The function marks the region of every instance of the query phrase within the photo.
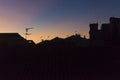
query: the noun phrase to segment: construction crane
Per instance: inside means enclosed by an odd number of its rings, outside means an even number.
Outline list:
[[[29,33],[29,30],[34,28],[26,28],[25,31],[26,29],[25,38],[27,41],[28,35],[31,35],[31,33]]]

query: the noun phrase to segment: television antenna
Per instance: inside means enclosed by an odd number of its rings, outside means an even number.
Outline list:
[[[34,28],[25,28],[26,31],[25,36],[26,41],[29,35],[31,35],[31,33],[29,33],[29,30]]]
[[[77,29],[76,31],[75,29],[75,35],[79,34],[78,33]]]

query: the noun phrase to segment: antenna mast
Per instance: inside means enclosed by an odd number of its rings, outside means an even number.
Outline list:
[[[26,41],[29,35],[31,35],[31,33],[29,33],[29,30],[34,28],[25,28],[26,31],[25,36]]]

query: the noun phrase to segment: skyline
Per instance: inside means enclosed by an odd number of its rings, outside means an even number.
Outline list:
[[[25,28],[29,27],[33,27],[34,29],[29,32],[33,34],[31,35],[30,35],[28,39],[32,39],[33,40],[37,43],[41,41],[41,38],[45,39],[49,39],[48,38],[49,35],[51,39],[57,36],[60,37],[66,37],[66,35],[71,35],[75,33],[75,31],[76,31],[82,35],[82,36],[85,35],[88,37],[89,27],[89,23],[95,23],[97,22],[101,24],[102,23],[108,23],[109,21],[108,22],[109,17],[120,17],[120,8],[119,10],[120,4],[119,6],[120,1],[118,0],[110,0],[112,1],[106,0],[95,0],[91,1],[87,0],[45,0],[0,0],[0,27],[1,33],[4,32],[17,32],[21,34],[24,38],[25,30]]]

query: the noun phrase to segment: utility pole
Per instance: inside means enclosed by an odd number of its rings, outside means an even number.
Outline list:
[[[26,31],[25,36],[26,41],[29,35],[31,35],[31,33],[29,33],[29,30],[34,28],[25,28]]]

